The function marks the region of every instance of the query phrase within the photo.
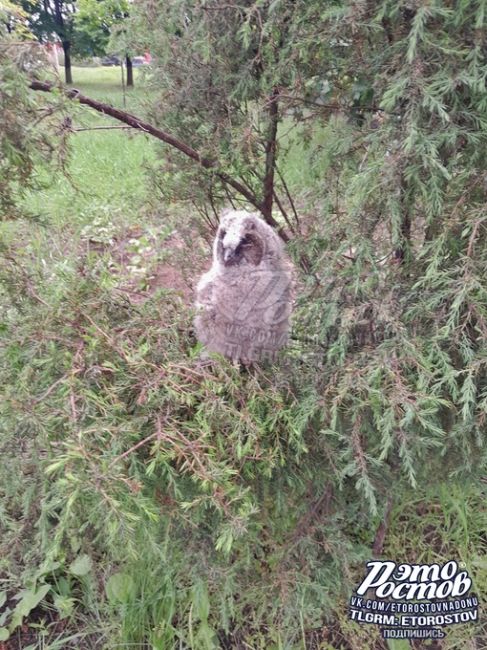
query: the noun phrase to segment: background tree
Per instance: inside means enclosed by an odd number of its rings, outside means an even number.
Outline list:
[[[28,13],[28,21],[29,27],[34,35],[38,38],[41,43],[52,42],[54,34],[62,44],[64,58],[65,80],[67,84],[73,84],[71,61],[73,38],[73,24],[76,2],[67,2],[64,0],[20,0],[20,6]]]
[[[125,61],[127,73],[127,86],[134,86],[133,70],[130,45],[127,38],[126,29],[129,12],[129,2],[122,0],[78,0],[77,11],[75,18],[77,51],[86,55],[99,56],[114,52],[121,53]]]

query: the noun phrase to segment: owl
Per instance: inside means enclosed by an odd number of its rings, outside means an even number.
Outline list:
[[[247,364],[266,359],[275,360],[276,352],[287,344],[289,335],[291,308],[293,268],[285,253],[283,243],[273,229],[255,214],[240,210],[228,211],[222,216],[213,246],[213,261],[211,269],[200,278],[197,288],[195,327],[198,340],[203,344],[208,352],[217,352],[232,360]]]

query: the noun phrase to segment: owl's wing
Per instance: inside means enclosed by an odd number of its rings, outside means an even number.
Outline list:
[[[210,273],[203,275],[197,287],[195,307],[196,311],[194,322],[198,340],[205,345],[210,343],[214,336],[216,312],[214,301],[214,294],[215,290],[214,281]]]
[[[197,310],[214,311],[214,302],[213,298],[214,290],[214,283],[213,279],[209,273],[205,273],[202,277],[197,287],[196,306]]]

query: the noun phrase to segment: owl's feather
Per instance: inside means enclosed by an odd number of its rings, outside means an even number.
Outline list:
[[[213,263],[211,269],[201,277],[197,289],[195,328],[198,338],[210,352],[217,352],[231,359],[247,363],[266,358],[274,358],[277,351],[287,343],[291,305],[292,266],[285,254],[283,243],[271,227],[255,214],[242,211],[229,211],[222,217],[213,246]]]

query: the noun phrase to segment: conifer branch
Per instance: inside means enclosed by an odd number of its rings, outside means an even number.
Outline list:
[[[231,187],[251,204],[261,212],[266,222],[275,229],[284,242],[289,242],[289,236],[273,217],[268,208],[268,204],[263,204],[251,190],[225,172],[218,169],[218,162],[203,156],[197,151],[171,134],[125,111],[86,96],[76,89],[72,88],[61,88],[66,97],[88,106],[99,112],[118,120],[135,129],[140,130],[168,144],[199,164],[205,169],[210,170],[226,185]],[[50,92],[57,87],[52,84],[36,80],[30,82],[30,88],[37,91]]]

